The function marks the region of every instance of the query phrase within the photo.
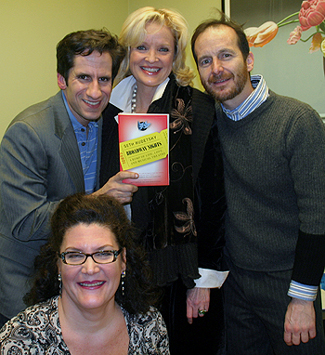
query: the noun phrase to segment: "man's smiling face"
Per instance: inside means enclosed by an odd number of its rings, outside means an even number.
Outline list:
[[[216,27],[210,27],[199,35],[195,43],[195,51],[198,62],[198,68],[202,84],[208,93],[218,101],[223,103],[226,108],[233,109],[240,105],[250,94],[253,90],[250,81],[249,73],[253,68],[254,58],[251,52],[245,61],[238,45],[236,32],[230,27],[223,25]]]
[[[69,73],[68,84],[62,75],[58,74],[58,86],[64,91],[69,107],[76,118],[82,125],[87,126],[89,121],[97,120],[107,105],[109,101],[112,89],[112,61],[111,56],[108,52],[101,53],[95,51],[88,56],[76,55],[74,59],[74,64]]]

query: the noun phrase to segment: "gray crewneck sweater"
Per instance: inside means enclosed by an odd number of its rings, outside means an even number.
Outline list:
[[[294,99],[278,95],[270,91],[270,96],[262,105],[242,120],[235,122],[228,118],[217,103],[217,125],[223,153],[225,176],[225,184],[228,209],[226,223],[226,252],[237,266],[247,270],[260,271],[275,271],[292,269],[295,262],[296,274],[296,281],[308,284],[317,284],[324,267],[324,256],[319,255],[322,249],[325,253],[325,133],[324,125],[319,116],[310,106]],[[304,240],[299,251],[295,253],[298,237]],[[301,250],[307,247],[308,251]]]

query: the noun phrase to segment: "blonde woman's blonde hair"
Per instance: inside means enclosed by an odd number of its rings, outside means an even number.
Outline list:
[[[129,15],[123,24],[119,39],[121,45],[128,48],[128,53],[123,60],[117,77],[117,82],[132,74],[129,67],[130,51],[130,47],[135,47],[142,44],[147,34],[146,27],[147,23],[153,23],[168,27],[171,31],[173,35],[175,43],[175,54],[172,69],[173,72],[179,85],[184,86],[191,85],[194,77],[193,71],[185,64],[186,56],[186,48],[188,40],[188,32],[187,23],[184,17],[174,10],[162,9],[157,9],[153,7],[144,7],[135,11]]]

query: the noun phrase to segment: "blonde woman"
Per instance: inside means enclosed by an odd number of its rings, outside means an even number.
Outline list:
[[[225,210],[221,157],[214,148],[210,139],[210,131],[214,120],[215,112],[213,99],[192,87],[193,72],[185,63],[185,53],[188,37],[187,23],[181,14],[175,11],[145,7],[137,10],[128,16],[122,27],[119,42],[126,47],[128,52],[122,63],[118,76],[119,83],[113,90],[109,107],[103,113],[103,136],[101,170],[101,183],[105,181],[119,170],[117,134],[118,128],[116,117],[119,112],[136,113],[170,113],[170,143],[169,147],[170,171],[170,186],[140,187],[134,195],[131,207],[131,218],[137,229],[140,241],[147,249],[156,284],[164,289],[161,311],[166,322],[170,341],[171,354],[199,354],[203,343],[205,354],[215,354],[222,343],[223,313],[220,290],[209,288],[221,286],[216,280],[211,285],[204,282],[211,269],[216,269],[220,260],[223,241],[223,215]]]

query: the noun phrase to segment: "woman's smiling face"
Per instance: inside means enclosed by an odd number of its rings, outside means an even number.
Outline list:
[[[154,22],[150,22],[146,26],[147,35],[142,43],[136,47],[131,47],[130,58],[130,69],[137,82],[138,87],[142,85],[155,88],[163,82],[171,74],[175,51],[175,42],[171,31],[168,27],[160,25]]]
[[[124,261],[125,253],[123,252],[118,256],[116,261],[108,264],[101,264],[95,263],[91,257],[87,258],[84,264],[80,265],[70,265],[64,264],[61,259],[58,262],[58,268],[62,278],[62,302],[71,306],[86,310],[104,307],[110,304],[114,304],[115,300],[115,294],[119,286],[122,272],[126,269],[126,265]],[[71,251],[80,251],[86,254],[91,254],[97,251],[106,250],[120,250],[115,237],[109,228],[96,223],[88,224],[81,223],[68,229],[65,234],[59,253]]]

